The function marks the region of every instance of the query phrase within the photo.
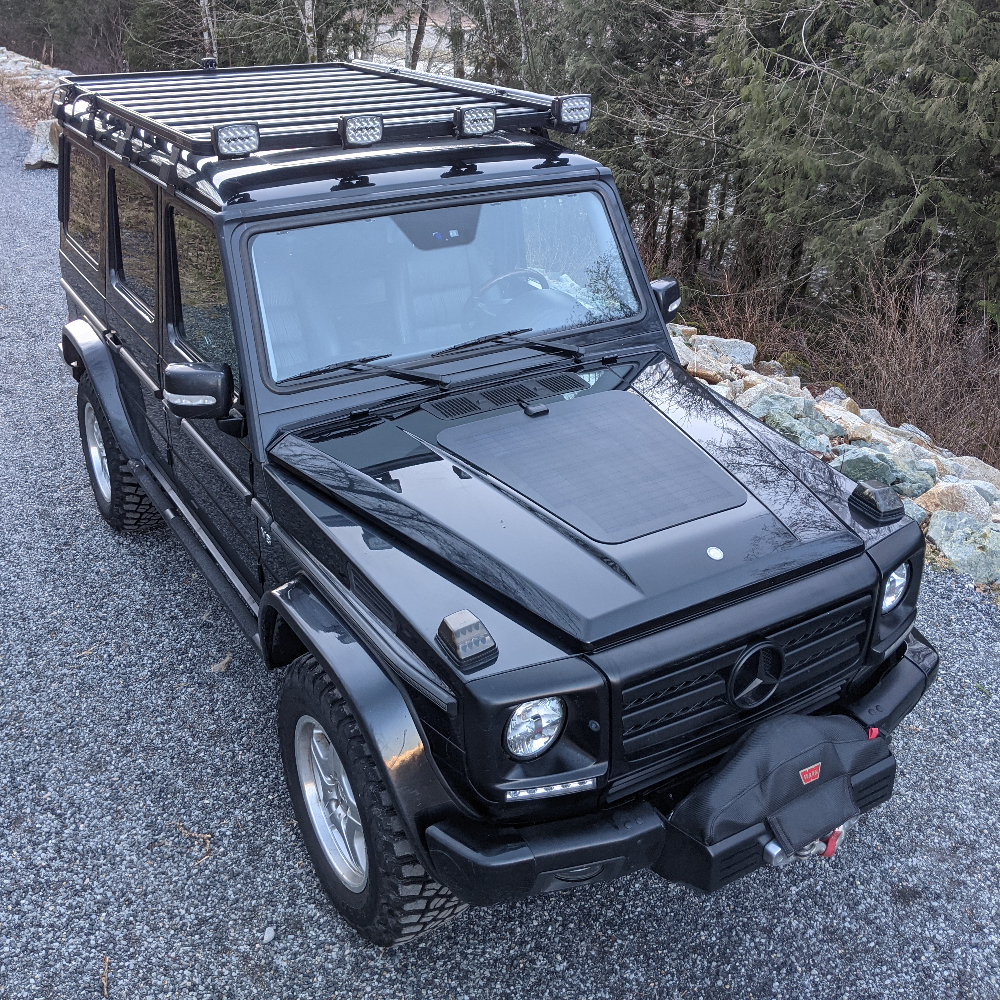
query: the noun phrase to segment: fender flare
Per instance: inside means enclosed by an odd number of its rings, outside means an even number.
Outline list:
[[[78,382],[85,369],[91,380],[120,449],[130,462],[143,463],[143,452],[127,414],[122,398],[115,364],[110,348],[86,319],[75,319],[63,326],[61,348],[63,357]]]
[[[259,615],[259,633],[263,655],[268,667],[281,666],[295,655],[287,646],[288,638],[275,633],[281,621],[292,630],[304,647],[317,658],[345,698],[366,740],[407,835],[424,868],[437,877],[425,844],[424,831],[433,823],[471,813],[454,798],[439,775],[421,731],[404,696],[308,580],[299,576],[262,596]],[[282,648],[285,655],[275,656],[276,648]]]

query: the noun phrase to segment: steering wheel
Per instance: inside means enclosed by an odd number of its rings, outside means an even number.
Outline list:
[[[533,281],[538,282],[542,290],[550,287],[548,280],[542,272],[531,268],[517,268],[489,280],[476,291],[469,299],[466,305],[466,310],[472,310],[491,289],[510,279],[519,278],[526,282]]]

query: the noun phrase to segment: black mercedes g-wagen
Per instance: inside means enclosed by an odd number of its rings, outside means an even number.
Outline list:
[[[380,945],[409,939],[462,909],[610,879],[643,868],[709,892],[756,868],[832,852],[859,815],[891,796],[896,768],[887,737],[934,680],[939,657],[913,627],[923,563],[924,539],[893,493],[876,482],[856,485],[689,377],[679,365],[666,326],[680,304],[676,281],[648,282],[608,169],[551,141],[550,132],[581,133],[592,110],[588,95],[547,96],[361,63],[74,77],[57,92],[62,281],[70,307],[61,350],[76,379],[83,454],[101,515],[119,531],[168,523],[270,667],[284,670],[277,720],[286,778],[303,837],[324,888],[347,921]]]

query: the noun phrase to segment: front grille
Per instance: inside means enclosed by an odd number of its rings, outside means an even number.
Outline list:
[[[780,648],[785,662],[780,682],[773,696],[758,708],[742,712],[727,698],[727,684],[730,673],[749,643],[714,650],[696,659],[665,666],[652,677],[622,689],[622,751],[630,770],[654,763],[657,774],[665,777],[730,745],[742,732],[763,719],[781,713],[814,711],[835,700],[859,667],[871,610],[871,597],[865,596],[794,624],[782,623],[753,636],[753,642],[765,640]]]

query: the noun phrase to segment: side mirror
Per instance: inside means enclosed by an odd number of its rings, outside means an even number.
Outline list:
[[[163,397],[169,411],[178,418],[223,418],[229,416],[233,398],[233,376],[229,365],[172,363],[164,369],[164,390]]]
[[[672,322],[681,305],[681,290],[679,282],[675,279],[669,278],[662,278],[651,281],[650,285],[665,324]]]

